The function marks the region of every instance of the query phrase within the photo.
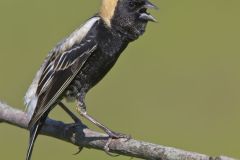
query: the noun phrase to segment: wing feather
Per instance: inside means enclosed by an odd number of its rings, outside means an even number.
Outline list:
[[[50,58],[49,57],[43,70],[38,82],[38,86],[36,90],[36,95],[38,98],[34,112],[29,125],[30,128],[46,113],[57,103],[57,100],[68,86],[80,70],[87,60],[96,49],[97,48],[97,44],[94,38],[96,36],[91,34],[87,34],[80,42],[78,41],[74,44],[72,44],[72,39],[77,38],[72,35],[70,39],[68,38],[71,42],[72,47],[68,48],[68,49],[63,51],[63,46],[59,46],[59,50],[55,49],[55,51]],[[67,42],[64,42],[65,46]],[[59,52],[58,54],[54,53]],[[96,22],[97,18],[95,21]]]
[[[59,55],[63,55],[62,53],[66,52],[76,47],[75,45],[77,44],[81,44],[83,46],[84,43],[82,43],[83,40],[89,32],[92,27],[96,25],[95,24],[99,22],[100,17],[96,16],[94,16],[88,20],[82,25],[77,29],[69,36],[65,39],[58,43],[56,47],[50,52],[46,58],[35,76],[32,83],[28,89],[24,98],[24,103],[26,104],[26,108],[27,114],[31,118],[37,105],[38,98],[39,92],[40,90],[44,91],[46,86],[48,86],[46,82],[50,79],[50,75],[52,75],[53,67],[56,59]],[[72,63],[60,63],[63,64],[61,67],[66,69],[67,66],[71,64]],[[50,82],[49,80],[48,83]],[[38,94],[37,92],[38,89]]]
[[[37,122],[42,116],[42,115],[50,109],[61,95],[63,92],[71,82],[80,70],[86,61],[91,55],[91,54],[97,47],[98,46],[94,43],[87,45],[88,50],[84,51],[81,47],[71,52],[67,52],[65,53],[67,57],[72,57],[67,59],[64,63],[69,65],[58,65],[58,63],[54,64],[59,67],[55,67],[54,70],[42,87],[41,86],[42,90],[39,91],[38,100],[38,102],[35,111],[31,120],[29,126],[31,126]],[[81,53],[80,57],[75,58],[74,54],[76,53]]]

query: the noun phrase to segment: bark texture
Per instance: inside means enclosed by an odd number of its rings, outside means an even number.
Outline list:
[[[236,159],[223,156],[215,157],[210,156],[198,153],[190,152],[175,148],[150,143],[136,140],[132,139],[128,140],[124,139],[117,139],[111,141],[109,145],[110,152],[119,154],[120,155],[125,155],[131,157],[135,157],[150,160],[236,160]],[[104,134],[93,131],[89,129],[83,125],[72,127],[72,124],[66,124],[60,121],[56,121],[51,119],[47,119],[45,124],[41,132],[41,134],[59,139],[73,144],[77,146],[96,149],[104,151],[105,146],[108,141],[108,135]],[[25,113],[8,105],[4,103],[0,102],[0,123],[3,122],[8,123],[12,125],[26,129],[29,119]]]

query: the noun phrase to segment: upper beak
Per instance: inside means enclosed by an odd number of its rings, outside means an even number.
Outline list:
[[[151,15],[148,13],[144,12],[140,14],[139,18],[143,20],[155,22],[157,22],[157,20]],[[158,10],[158,7],[152,3],[147,0],[145,1],[145,5],[143,7],[147,9],[153,9]]]
[[[147,0],[145,3],[144,7],[148,9],[149,7],[149,9],[153,9],[158,10],[159,8],[155,5]]]

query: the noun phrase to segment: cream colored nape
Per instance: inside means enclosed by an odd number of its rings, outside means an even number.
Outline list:
[[[116,6],[117,6],[118,0],[102,0],[102,4],[100,10],[100,15],[105,22],[110,28],[111,26],[111,20],[114,14]]]

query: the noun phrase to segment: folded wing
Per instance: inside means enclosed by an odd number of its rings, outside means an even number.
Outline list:
[[[63,46],[59,46],[58,54],[53,53],[46,63],[45,67],[43,70],[38,82],[38,86],[35,94],[38,97],[37,102],[33,115],[29,124],[29,128],[31,128],[44,114],[48,112],[71,82],[81,69],[86,61],[96,49],[97,45],[95,41],[95,35],[88,34],[79,41],[73,39],[76,37],[72,37],[69,42],[64,43],[72,43],[70,47]],[[93,27],[94,23],[90,26]],[[71,42],[75,40],[75,43]]]

